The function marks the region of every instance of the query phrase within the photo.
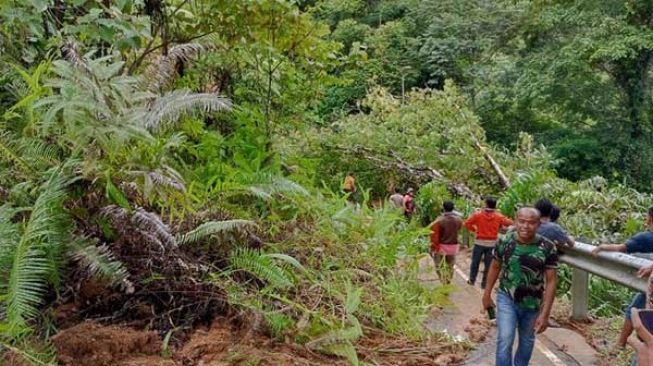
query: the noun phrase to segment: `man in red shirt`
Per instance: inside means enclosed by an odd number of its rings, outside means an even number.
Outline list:
[[[455,263],[455,257],[459,251],[458,236],[458,231],[462,228],[463,220],[454,212],[454,203],[446,200],[443,204],[443,214],[434,221],[431,225],[431,255],[435,263],[437,273],[442,283],[446,284],[450,283],[453,272],[453,267]],[[444,257],[445,263],[441,263]]]
[[[492,252],[496,244],[499,232],[502,227],[507,227],[513,224],[512,220],[506,217],[496,210],[496,199],[492,197],[485,197],[486,207],[473,213],[464,223],[465,227],[471,232],[475,233],[475,239],[469,277],[468,284],[474,285],[476,280],[481,259],[483,258],[484,266],[483,277],[480,288],[484,289],[487,281],[487,276],[492,260]]]

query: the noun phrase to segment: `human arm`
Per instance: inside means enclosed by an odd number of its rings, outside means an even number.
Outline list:
[[[599,254],[598,253],[602,251],[617,252],[624,252],[624,254],[627,250],[626,244],[601,244],[597,246],[592,250],[592,254],[595,256]]]
[[[476,224],[477,216],[474,212],[474,214],[472,214],[465,220],[463,224],[467,229],[468,231],[472,232],[476,232]]]
[[[506,228],[512,225],[513,225],[513,220],[503,215],[501,215],[501,220],[500,222],[502,227]]]
[[[439,224],[436,220],[431,226],[431,251],[432,255],[438,248],[440,243],[440,226]]]
[[[555,268],[547,268],[545,271],[545,287],[543,297],[543,303],[537,318],[536,319],[534,327],[536,333],[542,333],[547,329],[548,325],[548,321],[550,314],[551,309],[553,304],[557,282],[557,273]]]
[[[494,258],[492,261],[488,274],[486,286],[482,298],[482,302],[483,310],[492,307],[497,307],[491,297],[492,291],[497,280],[501,269],[501,263],[498,259]]]

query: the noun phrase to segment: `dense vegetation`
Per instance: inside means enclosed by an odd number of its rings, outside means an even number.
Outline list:
[[[432,343],[447,343],[450,349],[465,349],[469,344],[426,332],[421,324],[431,307],[441,302],[447,289],[425,290],[417,280],[417,260],[423,253],[428,232],[421,227],[436,216],[442,199],[453,198],[461,211],[470,212],[483,194],[498,194],[502,211],[511,215],[517,206],[547,195],[563,208],[562,224],[586,241],[618,241],[643,228],[644,209],[650,204],[653,160],[650,71],[653,54],[652,6],[645,1],[371,0],[169,0],[34,0],[0,2],[0,274],[0,346],[35,364],[48,364],[54,359],[47,339],[60,328],[91,318],[151,328],[181,341],[196,325],[236,314],[239,322],[255,324],[273,338],[356,363],[392,356],[393,349],[365,348],[374,335],[412,344],[414,356],[436,356],[446,350]],[[417,187],[418,216],[409,224],[395,211],[378,206],[393,188]],[[629,291],[594,278],[593,310],[600,315],[614,313]],[[349,170],[358,177],[360,209],[347,205],[339,186]],[[73,306],[77,311],[64,319],[55,316],[60,308]],[[558,293],[566,295],[564,280]]]

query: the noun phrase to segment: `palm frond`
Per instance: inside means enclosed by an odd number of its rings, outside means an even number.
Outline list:
[[[247,220],[226,220],[224,221],[212,221],[201,224],[191,231],[187,232],[187,233],[176,236],[176,240],[179,246],[180,245],[195,243],[204,238],[212,235],[219,234],[236,232],[245,233],[257,226],[254,222]]]
[[[144,117],[144,126],[151,130],[159,130],[174,124],[178,121],[181,116],[196,112],[207,113],[225,110],[231,110],[231,101],[227,98],[209,93],[193,93],[188,90],[175,90],[156,99]]]
[[[248,248],[237,248],[231,252],[230,259],[231,264],[230,269],[234,271],[245,271],[255,276],[269,285],[276,288],[287,288],[293,286],[293,281],[287,272],[281,267],[275,263],[274,259],[270,256]]]

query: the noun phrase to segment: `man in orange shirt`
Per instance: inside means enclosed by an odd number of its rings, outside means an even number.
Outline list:
[[[483,276],[480,288],[484,289],[487,281],[488,272],[493,258],[492,252],[496,244],[499,232],[502,227],[507,227],[513,224],[512,220],[506,217],[496,210],[496,199],[492,197],[485,197],[486,207],[470,215],[463,225],[471,232],[475,233],[475,239],[469,277],[468,284],[474,285],[476,280],[481,259],[483,258],[484,266]]]
[[[349,172],[348,173],[343,183],[343,190],[345,194],[348,194],[347,200],[352,203],[356,204],[356,197],[355,199],[356,192],[355,177],[354,179],[353,173]]]
[[[459,249],[458,238],[458,233],[462,226],[462,220],[454,211],[454,203],[446,200],[443,204],[443,214],[434,221],[431,225],[431,255],[435,263],[437,273],[442,283],[446,284],[450,283],[453,272],[453,267],[455,263],[455,257],[458,253]],[[445,261],[444,268],[442,262],[443,257]]]

